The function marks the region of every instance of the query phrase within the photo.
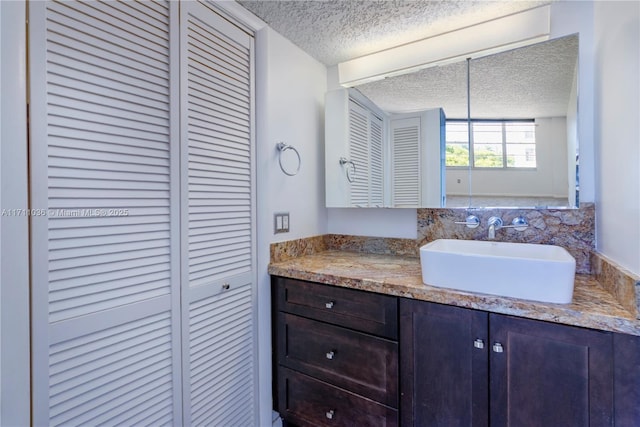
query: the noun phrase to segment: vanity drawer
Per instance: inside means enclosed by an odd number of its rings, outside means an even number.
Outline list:
[[[383,403],[392,407],[398,408],[398,346],[397,342],[294,315],[280,312],[278,318],[279,336],[278,363],[285,366]]]
[[[398,425],[398,411],[352,393],[284,367],[279,367],[279,383],[280,405],[279,412],[288,421],[300,427],[311,426],[359,426],[394,427]]]
[[[398,305],[396,297],[355,290],[285,278],[276,277],[277,287],[276,295],[278,310],[287,312],[370,333],[393,339],[398,339]]]

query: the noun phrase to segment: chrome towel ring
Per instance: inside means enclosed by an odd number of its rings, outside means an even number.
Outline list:
[[[340,157],[339,161],[342,166],[347,165],[346,171],[346,175],[347,179],[350,183],[353,183],[356,179],[356,167],[354,162],[344,157]]]
[[[295,176],[299,172],[301,165],[301,158],[299,153],[296,148],[290,145],[283,142],[278,142],[276,146],[279,152],[279,165],[283,173],[289,176]],[[296,154],[298,162],[295,172],[288,172],[284,167],[282,163],[282,153],[288,150],[292,150]]]

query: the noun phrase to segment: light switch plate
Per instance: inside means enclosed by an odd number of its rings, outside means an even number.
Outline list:
[[[279,213],[274,213],[274,234],[284,233],[289,232],[289,212],[283,212]]]

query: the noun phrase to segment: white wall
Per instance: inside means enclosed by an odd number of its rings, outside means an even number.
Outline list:
[[[417,210],[408,208],[383,209],[371,208],[334,208],[328,209],[328,233],[362,236],[367,236],[416,239],[417,235]]]
[[[596,161],[594,147],[594,57],[594,5],[600,2],[584,1],[561,1],[551,3],[551,39],[573,34],[579,33],[578,76],[578,129],[580,164],[580,202],[595,202],[595,165]]]
[[[0,425],[13,426],[30,425],[30,413],[29,296],[28,217],[23,213],[16,216],[6,215],[0,216],[0,312]],[[26,37],[25,30],[26,2],[0,2],[0,58],[1,70],[0,93],[0,181],[2,185],[0,193],[0,209],[24,209],[28,208],[27,199],[26,73]]]
[[[260,426],[271,425],[271,392],[270,283],[267,271],[270,243],[318,235],[327,234],[327,219],[324,196],[324,97],[327,86],[326,67],[309,56],[273,30],[265,28],[257,32],[256,51],[257,164],[258,260],[258,300],[260,364]],[[302,161],[300,172],[295,176],[287,176],[279,168],[276,144],[281,141],[291,145],[299,151]],[[276,235],[273,229],[273,216],[274,212],[290,212],[290,232]],[[285,162],[293,159],[286,157]]]
[[[640,2],[609,1],[595,3],[595,54],[596,58],[595,77],[595,114],[596,170],[597,192],[596,209],[597,250],[634,273],[640,275],[640,65]]]

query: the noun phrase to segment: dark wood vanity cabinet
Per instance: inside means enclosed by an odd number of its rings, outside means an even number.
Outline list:
[[[401,363],[401,425],[406,426],[564,426],[613,426],[613,334],[609,333],[418,301],[400,299],[400,340],[402,344]]]
[[[503,426],[611,426],[613,422],[613,338],[611,333],[518,318],[491,314],[489,319],[490,357],[490,417],[492,425]],[[495,343],[501,343],[503,351],[496,353]]]
[[[588,329],[385,295],[273,276],[272,280],[274,375],[274,406],[287,425],[310,426],[486,426],[539,427],[603,426],[640,427],[640,337]]]
[[[488,339],[488,313],[413,300],[400,299],[400,341],[402,346],[401,359],[401,426],[487,426],[489,405],[488,372],[488,354],[486,350]]]
[[[274,318],[274,372],[276,380],[277,409],[286,423],[302,426],[398,426],[398,301],[395,297],[277,277],[273,278]]]

